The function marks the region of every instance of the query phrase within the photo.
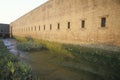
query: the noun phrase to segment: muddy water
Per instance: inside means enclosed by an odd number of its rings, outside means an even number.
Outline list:
[[[38,79],[36,80],[104,80],[101,77],[93,73],[80,69],[79,68],[81,63],[76,63],[72,60],[74,59],[69,58],[69,57],[64,55],[56,54],[48,50],[44,51],[30,52],[26,54],[26,53],[19,51],[16,49],[16,41],[12,39],[6,39],[4,40],[3,41],[5,45],[6,45],[10,52],[11,52],[16,55],[18,55],[19,54],[22,60],[23,60],[30,65],[31,65],[33,71],[37,76]],[[83,64],[82,66],[84,67]]]

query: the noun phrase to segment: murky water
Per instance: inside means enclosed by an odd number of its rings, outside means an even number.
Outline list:
[[[104,80],[101,77],[93,73],[80,69],[79,70],[80,63],[74,63],[74,61],[70,58],[66,56],[58,54],[56,54],[48,50],[44,51],[31,52],[27,53],[27,54],[16,49],[16,41],[13,39],[4,39],[3,41],[5,45],[9,50],[9,51],[15,55],[18,55],[19,54],[21,58],[22,59],[27,63],[31,65],[32,68],[34,73],[38,76],[38,80]],[[85,67],[82,65],[81,65],[81,66]]]
[[[41,52],[32,52],[28,55],[31,61],[29,62],[31,65],[33,69],[37,74],[40,78],[42,80],[101,80],[103,79],[99,76],[95,74],[91,73],[90,72],[79,69],[76,68],[79,68],[79,63],[75,63],[70,59],[64,56],[55,54],[51,52],[47,51],[43,51]]]

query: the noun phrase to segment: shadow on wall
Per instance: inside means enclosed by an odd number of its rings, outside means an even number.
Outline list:
[[[9,24],[0,24],[0,37],[5,38],[9,38],[10,36],[10,29]]]
[[[0,34],[0,38],[10,38],[10,34]]]

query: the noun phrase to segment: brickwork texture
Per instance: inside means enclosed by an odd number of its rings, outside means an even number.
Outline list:
[[[49,0],[49,1],[26,14],[14,21],[10,24],[11,33],[13,36],[28,37],[32,37],[32,38],[45,40],[59,42],[64,43],[79,44],[83,43],[84,44],[102,44],[115,45],[120,46],[120,0]]]

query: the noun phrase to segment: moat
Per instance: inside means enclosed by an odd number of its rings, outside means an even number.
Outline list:
[[[112,77],[109,75],[107,77],[104,75],[109,74],[110,74],[112,72],[114,73],[114,70],[110,70],[113,68],[106,65],[106,61],[105,64],[101,65],[99,64],[103,64],[101,62],[97,63],[97,60],[94,62],[87,61],[87,59],[78,60],[77,57],[74,59],[68,56],[63,54],[55,53],[49,50],[35,51],[25,52],[17,50],[16,45],[16,41],[13,39],[5,39],[3,40],[5,44],[10,51],[12,53],[19,57],[25,63],[30,65],[32,69],[34,74],[35,74],[37,80],[108,80],[106,79],[114,80],[116,79],[110,79]],[[78,58],[82,58],[78,55],[77,53]],[[88,60],[90,60],[90,56],[88,58],[87,56]],[[109,61],[107,63],[111,64],[114,62],[109,63]],[[81,57],[86,57],[85,56],[81,55],[83,56]],[[116,67],[120,65],[115,64],[117,65]],[[107,60],[106,58],[105,60]],[[112,75],[114,76],[116,75]],[[116,73],[116,70],[115,71]]]

